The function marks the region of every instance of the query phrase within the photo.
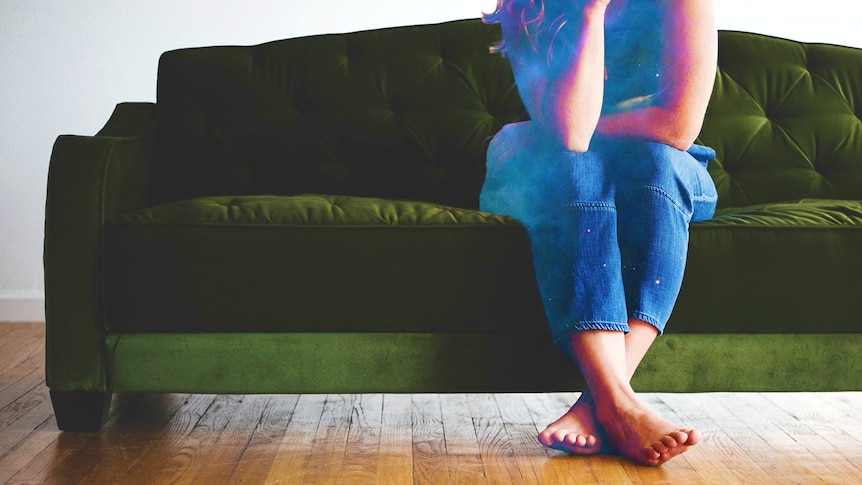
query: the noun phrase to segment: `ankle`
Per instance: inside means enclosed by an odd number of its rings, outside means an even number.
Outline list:
[[[600,421],[617,419],[619,416],[627,414],[629,410],[637,406],[639,402],[637,395],[630,386],[621,386],[614,389],[609,389],[599,394],[593,392],[590,397],[594,407],[597,417]]]

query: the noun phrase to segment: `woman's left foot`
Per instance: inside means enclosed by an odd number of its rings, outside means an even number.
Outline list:
[[[608,442],[621,454],[642,465],[658,466],[673,458],[699,442],[700,436],[697,431],[676,425],[662,418],[635,399],[625,405],[610,406],[606,409],[597,409],[596,415],[606,431]]]

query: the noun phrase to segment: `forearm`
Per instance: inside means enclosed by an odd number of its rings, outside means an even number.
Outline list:
[[[713,88],[717,58],[717,37],[711,0],[667,0],[667,6],[663,21],[664,33],[661,48],[661,68],[660,77],[664,82],[656,96],[647,106],[603,115],[599,121],[596,131],[600,135],[651,139],[684,150],[689,148],[699,134]]]
[[[672,109],[656,105],[602,115],[597,124],[596,133],[606,137],[623,137],[649,139],[683,150],[688,149],[697,137],[701,128],[702,114],[680,112],[686,110]]]
[[[554,71],[541,99],[539,120],[560,142],[567,150],[583,152],[587,150],[591,139],[596,130],[601,115],[604,81],[604,26],[605,6],[593,4],[585,8],[581,20],[581,25],[575,29],[579,34],[570,57],[563,59],[553,59],[561,63],[554,66]]]

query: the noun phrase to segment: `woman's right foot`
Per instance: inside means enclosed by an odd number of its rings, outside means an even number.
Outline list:
[[[561,417],[552,423],[538,435],[538,441],[545,446],[557,450],[579,455],[600,454],[608,454],[614,451],[608,447],[608,440],[601,425],[597,421],[593,400],[588,390],[583,392],[574,405]]]

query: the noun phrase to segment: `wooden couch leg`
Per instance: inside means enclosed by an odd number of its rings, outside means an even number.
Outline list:
[[[110,405],[112,393],[97,391],[50,391],[51,398],[58,427],[61,431],[78,432],[86,432],[99,431],[106,419]]]

